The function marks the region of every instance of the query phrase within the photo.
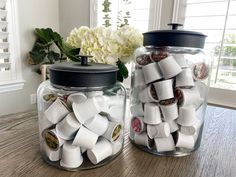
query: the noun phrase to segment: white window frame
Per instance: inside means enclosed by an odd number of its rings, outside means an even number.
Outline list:
[[[209,92],[208,99],[208,103],[210,104],[222,106],[232,108],[236,108],[236,91],[231,90],[223,89],[212,87],[210,87]],[[185,10],[183,6],[183,1],[181,0],[174,0],[173,11],[172,22],[177,23],[184,23],[179,21],[178,22],[179,13]]]
[[[6,81],[0,82],[0,93],[2,93],[19,90],[23,88],[25,82],[22,77],[21,60],[20,49],[19,34],[18,15],[18,9],[17,0],[8,0],[10,5],[10,15],[8,16],[9,22],[9,36],[10,50],[11,60],[10,58],[11,66],[11,70],[12,76],[10,80],[8,81]]]

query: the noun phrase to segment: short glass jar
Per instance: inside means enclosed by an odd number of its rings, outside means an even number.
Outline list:
[[[156,155],[173,156],[182,156],[187,155],[196,150],[200,145],[202,134],[210,76],[211,64],[211,56],[207,51],[203,50],[206,36],[200,33],[180,30],[176,30],[176,24],[173,24],[173,30],[163,30],[144,33],[144,46],[137,49],[134,55],[135,63],[132,73],[132,80],[131,103],[130,108],[132,116],[130,126],[130,136],[131,142],[143,150]]]
[[[73,63],[65,63],[55,64],[50,67],[50,81],[45,81],[39,86],[37,94],[38,114],[40,141],[40,147],[43,159],[48,163],[52,165],[65,170],[74,171],[93,168],[101,166],[109,162],[117,156],[123,150],[124,134],[125,104],[126,104],[126,93],[125,89],[120,82],[117,82],[117,68],[109,65],[83,62],[85,64]]]

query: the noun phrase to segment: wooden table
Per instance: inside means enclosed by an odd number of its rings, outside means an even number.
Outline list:
[[[37,116],[35,111],[28,112],[15,115],[6,116],[0,118],[0,176],[3,177],[26,177],[30,176],[35,177],[88,177],[117,177],[121,176],[134,177],[196,177],[236,177],[236,111],[228,109],[213,107],[209,106],[205,123],[204,134],[202,143],[200,149],[191,155],[186,157],[180,157],[176,158],[168,157],[159,157],[143,152],[130,144],[127,135],[126,137],[125,146],[122,154],[109,164],[98,169],[75,172],[69,172],[60,170],[46,164],[41,158],[39,151],[39,144],[38,133]]]

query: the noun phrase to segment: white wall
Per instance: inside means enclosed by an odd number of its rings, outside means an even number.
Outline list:
[[[27,54],[32,48],[35,38],[33,33],[33,29],[37,27],[50,27],[55,30],[59,31],[59,4],[58,0],[18,0],[18,15],[19,25],[20,43],[20,47],[22,66],[23,78],[26,82],[23,89],[18,91],[0,94],[0,115],[10,114],[35,108],[36,105],[30,105],[30,94],[35,93],[40,82],[40,78],[39,75],[32,71],[31,67],[25,63],[26,58]]]
[[[76,27],[85,26],[89,26],[90,24],[90,0],[59,0],[59,12],[60,12],[59,16],[60,22],[59,20],[60,28],[60,33],[63,37],[67,37],[72,29]]]

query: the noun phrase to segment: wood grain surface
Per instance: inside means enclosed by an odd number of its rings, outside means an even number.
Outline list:
[[[126,132],[126,137],[124,150],[117,158],[107,165],[97,169],[74,172],[69,172],[60,170],[45,163],[42,159],[39,152],[38,124],[36,111],[32,111],[8,116],[0,117],[0,176],[3,177],[78,177],[117,177],[121,176],[128,177],[209,177],[236,177],[236,111],[228,109],[208,106],[203,136],[203,138],[200,149],[191,155],[186,157],[159,157],[143,152],[129,143],[128,136],[128,132]]]

